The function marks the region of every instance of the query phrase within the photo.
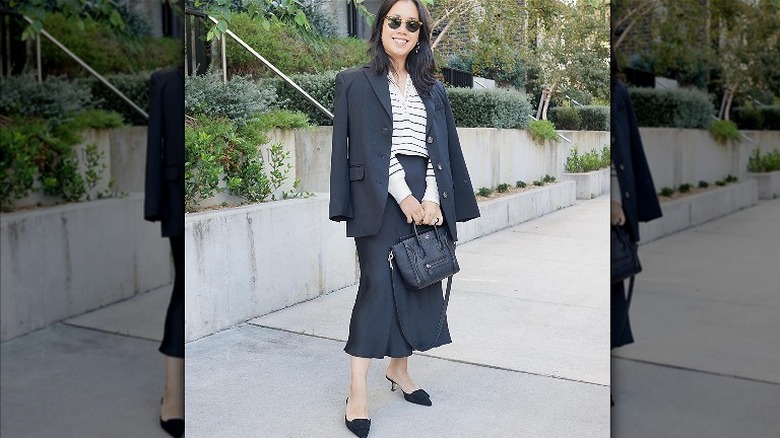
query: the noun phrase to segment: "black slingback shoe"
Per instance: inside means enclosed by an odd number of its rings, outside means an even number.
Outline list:
[[[357,418],[351,421],[347,420],[346,414],[345,417],[345,425],[352,433],[361,438],[366,438],[368,435],[370,430],[371,420],[363,418]],[[348,404],[348,397],[345,402],[345,404]]]
[[[177,438],[181,438],[184,434],[184,420],[180,418],[176,418],[167,420],[163,420],[161,416],[159,418],[161,428],[167,433],[173,437]],[[163,403],[163,399],[161,399],[161,404]]]
[[[401,390],[404,395],[405,400],[412,403],[425,406],[433,406],[428,393],[422,389],[418,389],[410,393],[404,392],[402,388]],[[395,391],[397,385],[399,389],[401,387],[395,382],[386,375],[386,379],[391,382],[391,391]]]

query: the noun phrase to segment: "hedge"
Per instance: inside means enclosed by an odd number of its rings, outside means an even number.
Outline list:
[[[527,129],[530,120],[529,114],[533,111],[526,95],[520,92],[502,89],[493,89],[489,90],[460,88],[448,88],[447,92],[452,108],[457,127],[483,127],[506,128]]]
[[[277,104],[278,108],[301,112],[307,115],[314,126],[332,126],[332,120],[304,97],[295,89],[280,78],[266,78],[259,81],[260,86],[271,90],[276,93],[278,97]],[[333,97],[336,72],[328,72],[320,74],[300,74],[287,76],[329,111],[333,111]]]
[[[280,70],[287,75],[305,73],[312,74],[340,70],[365,64],[369,61],[367,41],[355,38],[327,38],[315,40],[302,37],[294,27],[289,26],[285,28],[273,26],[267,31],[256,21],[251,20],[246,14],[236,14],[231,21],[230,28],[249,45]],[[259,60],[233,40],[229,39],[226,46],[227,65],[231,73],[261,77],[270,77],[274,75]]]
[[[714,106],[709,96],[705,93],[696,90],[672,89],[630,88],[629,93],[636,115],[638,125],[642,127],[665,127],[703,129],[708,128],[715,114]]]
[[[187,77],[185,81],[185,114],[193,117],[200,116],[205,116],[209,118],[225,118],[238,126],[242,127],[265,112],[276,109],[277,96],[273,89],[261,86],[247,78],[239,76],[234,76],[227,82],[223,82],[221,77],[215,73],[206,75]]]
[[[750,107],[743,107],[731,109],[731,118],[737,125],[739,129],[748,130],[780,130],[780,105],[772,105],[774,106]]]
[[[183,61],[183,52],[180,40],[164,37],[124,37],[115,35],[109,24],[88,19],[84,21],[84,29],[81,30],[59,14],[48,14],[46,21],[46,30],[98,72],[102,74],[119,73],[136,73],[144,71],[176,66]],[[58,75],[66,75],[70,77],[87,77],[89,73],[60,49],[46,39],[42,37],[41,52],[43,68],[47,74]]]
[[[610,131],[610,108],[606,106],[588,105],[579,107],[556,107],[549,110],[548,115],[549,120],[553,122],[558,130]]]
[[[93,77],[78,79],[76,83],[83,84],[89,88],[98,108],[118,112],[127,123],[138,126],[148,125],[148,119],[141,115],[103,83]],[[144,111],[149,112],[149,92],[152,71],[131,74],[118,74],[106,75],[105,78]]]

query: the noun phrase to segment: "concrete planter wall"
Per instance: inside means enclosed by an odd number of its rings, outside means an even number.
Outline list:
[[[574,181],[576,185],[576,198],[582,200],[592,199],[603,194],[609,193],[610,189],[610,169],[607,168],[585,173],[562,173],[561,180],[567,181]]]
[[[185,338],[189,341],[214,333],[250,319],[353,284],[357,281],[357,258],[353,239],[345,237],[345,225],[328,220],[328,194],[320,194],[314,198],[282,201],[185,215],[185,232],[186,264],[185,271],[186,305]]]
[[[780,196],[780,171],[772,171],[774,172],[762,173],[747,173],[745,177],[746,180],[753,180],[757,182],[758,186],[758,195],[759,199],[774,199]]]
[[[758,185],[756,181],[746,181],[705,192],[661,203],[663,217],[646,223],[640,223],[640,235],[641,243],[646,243],[676,232],[729,214],[754,205],[758,202]]]
[[[2,303],[0,323],[0,340],[4,341],[44,327],[52,323],[95,309],[172,282],[173,271],[168,240],[161,238],[159,225],[143,221],[143,197],[137,194],[121,199],[111,199],[58,206],[23,212],[5,213],[0,216],[0,253],[2,261],[0,291]]]
[[[480,128],[457,128],[465,158],[475,190],[480,187],[494,187],[502,183],[509,183],[513,185],[519,180],[530,182],[548,174],[559,178],[563,172],[565,159],[569,154],[572,145],[576,144],[583,153],[609,145],[609,132],[566,131],[561,133],[571,140],[571,144],[562,141],[550,142],[540,145],[534,143],[527,131],[510,129]],[[275,130],[271,136],[273,142],[282,141],[287,149],[294,152],[296,173],[294,177],[300,179],[302,189],[317,192],[328,192],[330,164],[332,127],[315,127],[307,129],[291,131]]]
[[[730,174],[742,179],[746,178],[748,160],[754,149],[758,148],[763,153],[768,153],[780,144],[780,131],[746,131],[742,133],[755,141],[730,142],[725,145],[718,144],[708,130],[661,128],[640,128],[640,132],[652,175],[657,189],[664,187],[676,188],[685,183],[696,184],[702,180],[712,183]]]
[[[530,220],[572,205],[576,202],[575,191],[575,183],[571,181],[563,181],[511,195],[479,203],[481,217],[470,221],[457,224],[458,234],[458,243],[463,243]]]

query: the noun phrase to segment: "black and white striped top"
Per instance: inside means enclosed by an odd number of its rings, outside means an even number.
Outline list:
[[[404,170],[397,158],[397,154],[428,157],[426,138],[426,128],[427,116],[426,109],[408,73],[405,78],[406,84],[404,95],[389,73],[388,79],[393,117],[393,124],[391,154],[389,170],[389,192],[399,203],[412,193],[406,182]],[[426,200],[439,203],[439,196],[433,166],[429,157],[426,175],[426,189],[422,201]]]

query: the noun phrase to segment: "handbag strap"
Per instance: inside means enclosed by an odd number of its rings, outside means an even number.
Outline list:
[[[440,337],[446,315],[446,312],[450,295],[453,276],[449,276],[447,279],[447,283],[445,297],[443,302],[439,320],[435,337],[433,339],[430,345],[424,348],[419,348],[416,350],[423,351],[427,350],[433,347]],[[395,289],[396,275],[398,275],[393,268],[392,261],[390,266],[391,270],[391,280],[393,289]]]
[[[627,295],[625,313],[622,326],[620,331],[621,337],[626,329],[628,325],[628,314],[633,294],[634,285],[635,279],[635,275],[631,275],[629,282],[629,287]]]

